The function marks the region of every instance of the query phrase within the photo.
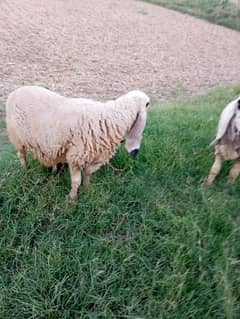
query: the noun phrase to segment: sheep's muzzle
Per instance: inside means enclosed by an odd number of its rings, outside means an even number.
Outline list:
[[[130,154],[133,158],[136,158],[137,154],[138,156],[139,149],[135,149],[131,151]]]

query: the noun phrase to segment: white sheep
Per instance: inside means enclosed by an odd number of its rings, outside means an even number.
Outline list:
[[[149,97],[141,91],[132,91],[115,100],[104,103],[86,99],[68,98],[37,86],[24,86],[14,91],[9,95],[6,106],[6,116],[7,130],[10,140],[16,148],[22,166],[26,166],[26,153],[30,152],[46,167],[55,166],[59,163],[68,162],[71,178],[71,190],[69,194],[70,199],[77,201],[77,192],[81,182],[81,173],[83,170],[83,185],[89,184],[91,174],[100,168],[103,164],[107,163],[114,154],[121,141],[125,140],[125,147],[132,156],[136,156],[139,150],[147,115],[146,108],[149,104]]]
[[[230,171],[229,176],[229,181],[234,182],[240,173],[240,96],[226,106],[222,112],[220,118],[216,137],[209,146],[215,146],[215,160],[212,166],[208,178],[202,183],[206,186],[210,186],[214,181],[216,177],[220,172],[223,160],[236,160]]]

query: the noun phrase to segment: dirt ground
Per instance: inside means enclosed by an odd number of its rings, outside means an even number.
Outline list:
[[[102,100],[115,97],[133,89],[141,89],[151,96],[159,100],[180,95],[188,95],[205,91],[213,87],[240,83],[240,33],[220,26],[214,25],[198,19],[143,2],[131,0],[18,0],[6,0],[0,2],[0,105],[4,105],[7,94],[21,85],[41,85],[69,96],[80,96],[96,98]]]

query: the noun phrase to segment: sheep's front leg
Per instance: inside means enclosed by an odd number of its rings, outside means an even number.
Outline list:
[[[213,164],[210,171],[208,178],[204,181],[203,185],[206,186],[211,186],[214,181],[216,177],[219,173],[221,169],[222,165],[222,160],[223,162],[222,156],[220,154],[216,154],[214,163]]]
[[[22,150],[19,150],[17,154],[19,158],[21,164],[25,169],[27,166],[26,153],[24,149],[20,149]]]
[[[90,183],[90,178],[93,172],[97,171],[101,166],[102,164],[99,163],[99,164],[92,165],[84,169],[83,174],[83,186],[87,187]]]
[[[68,196],[69,196],[70,199],[76,202],[77,202],[78,198],[77,191],[78,193],[78,189],[81,183],[81,170],[79,168],[75,167],[70,164],[69,166],[71,178],[71,190]]]
[[[240,173],[240,160],[239,160],[235,162],[232,167],[230,171],[228,179],[230,180],[228,181],[232,183],[236,180]]]

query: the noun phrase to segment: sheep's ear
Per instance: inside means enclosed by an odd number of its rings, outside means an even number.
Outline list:
[[[240,98],[237,102],[237,110],[240,110]]]
[[[145,127],[147,115],[145,110],[139,111],[134,122],[131,128],[125,137],[125,142],[126,140],[125,146],[128,152],[132,154],[133,150],[134,151],[134,155],[136,155],[135,153],[140,147],[143,131]]]
[[[137,116],[134,122],[132,127],[128,133],[126,137],[126,138],[130,139],[134,139],[138,140],[141,139],[143,131],[145,127],[146,123],[147,115],[145,111],[141,111],[139,112],[138,112]]]
[[[238,103],[235,103],[239,101],[234,100],[227,105],[222,112],[220,118],[218,125],[217,134],[215,140],[215,145],[224,135],[229,125],[229,124],[236,113]],[[214,145],[213,143],[210,144]]]
[[[217,144],[219,140],[218,140],[215,138],[209,145],[209,147],[213,147],[217,145],[215,144]]]

